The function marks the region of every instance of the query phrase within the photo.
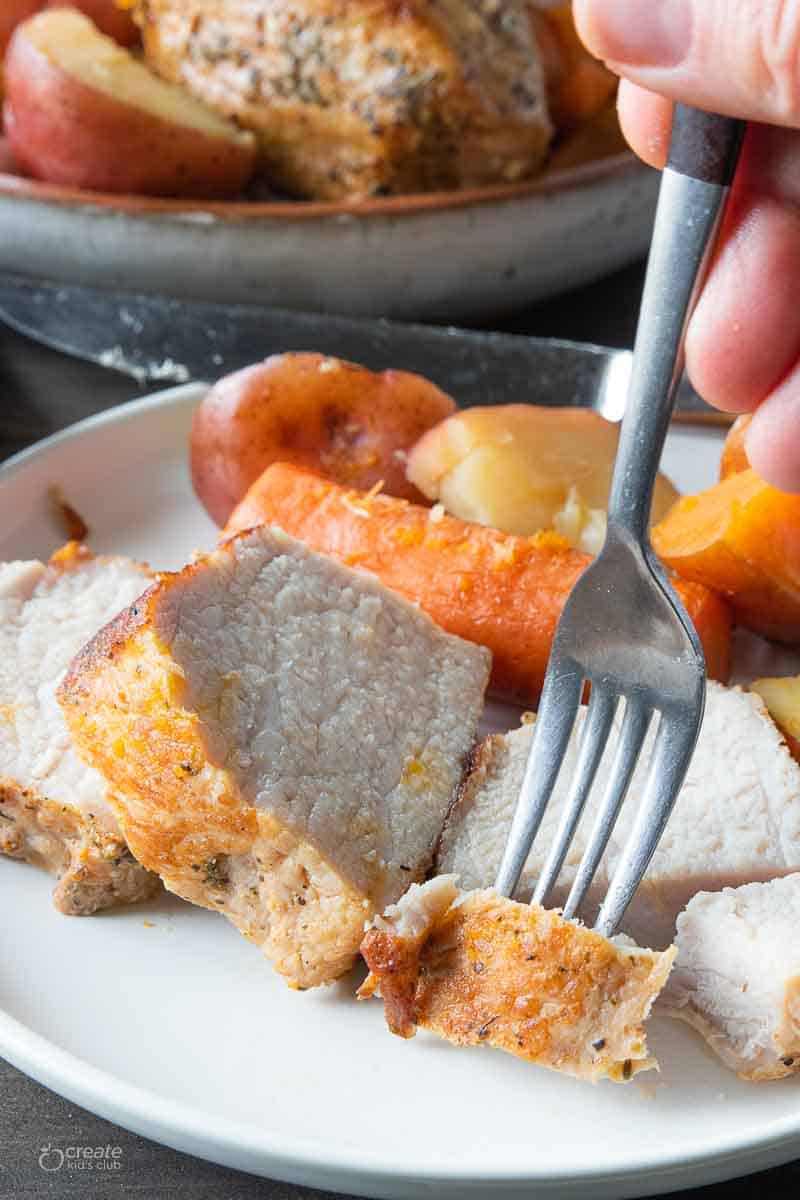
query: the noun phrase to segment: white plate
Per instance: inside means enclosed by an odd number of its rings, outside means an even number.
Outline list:
[[[464,319],[513,309],[591,281],[644,255],[649,241],[659,175],[625,154],[554,172],[529,183],[456,192],[384,198],[351,205],[312,203],[210,203],[114,196],[78,191],[0,173],[0,269],[127,291],[155,291],[188,298],[251,303],[346,314],[417,319]]]
[[[1,862],[0,879],[0,1052],[21,1069],[75,1102],[155,1140],[233,1167],[319,1187],[387,1197],[480,1196],[634,1196],[707,1183],[785,1161],[800,1153],[800,1080],[749,1086],[722,1068],[696,1036],[680,1025],[654,1021],[651,1039],[665,1069],[622,1088],[606,1083],[593,1088],[484,1049],[456,1049],[422,1032],[409,1044],[387,1034],[379,1003],[355,1004],[353,978],[304,994],[290,992],[255,950],[224,920],[171,898],[87,919],[64,919],[50,905],[51,878],[22,864]],[[0,558],[46,555],[60,541],[45,499],[46,488],[56,481],[90,523],[94,548],[143,556],[158,568],[179,566],[192,549],[212,544],[214,530],[189,490],[185,447],[191,409],[203,390],[191,385],[96,417],[26,452],[0,471]],[[713,479],[720,441],[716,433],[673,433],[665,465],[682,488],[700,487]]]

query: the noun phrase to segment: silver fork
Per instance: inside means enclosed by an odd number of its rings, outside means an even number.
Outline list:
[[[587,682],[590,696],[573,779],[555,837],[532,898],[543,905],[557,879],[586,804],[621,700],[625,710],[607,786],[563,912],[567,918],[577,914],[595,875],[627,793],[650,723],[658,720],[652,756],[638,811],[594,927],[608,937],[614,933],[651,859],[681,787],[697,741],[705,703],[705,662],[696,632],[650,547],[648,529],[653,487],[682,369],[685,328],[714,244],[738,158],[744,128],[741,122],[677,105],[667,167],[663,173],[634,352],[633,365],[609,501],[607,538],[602,552],[577,583],[566,603],[553,643],[527,767],[495,887],[510,897],[518,882],[557,779]]]

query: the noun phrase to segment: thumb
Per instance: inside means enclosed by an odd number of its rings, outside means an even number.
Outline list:
[[[619,74],[644,88],[698,107],[764,123],[800,127],[800,0],[573,0],[576,25],[589,50]]]

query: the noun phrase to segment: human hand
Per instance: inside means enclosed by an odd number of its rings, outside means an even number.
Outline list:
[[[800,491],[800,0],[574,0],[576,26],[589,49],[623,78],[618,103],[623,132],[634,150],[651,165],[663,167],[667,154],[673,101],[679,100],[698,107],[751,120],[716,256],[687,331],[686,368],[696,389],[714,406],[733,413],[757,410],[746,433],[746,449],[751,463],[761,475],[783,490]]]

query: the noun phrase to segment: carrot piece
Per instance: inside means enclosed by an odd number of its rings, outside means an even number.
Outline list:
[[[574,23],[571,2],[545,9],[532,11],[532,18],[538,42],[543,53],[548,84],[548,104],[554,124],[561,134],[570,132],[599,112],[616,93],[618,82],[617,76],[589,54],[578,36]]]
[[[720,480],[749,469],[750,465],[745,446],[745,437],[746,431],[752,419],[752,414],[743,414],[736,419],[727,434],[723,447],[720,464]]]
[[[673,577],[671,582],[693,623],[704,650],[708,677],[726,684],[730,676],[732,651],[732,616],[730,606],[718,593],[699,583]]]
[[[606,105],[571,129],[559,140],[550,156],[548,168],[551,172],[570,168],[622,153],[626,150],[627,144],[620,128],[615,101],[612,97]]]
[[[800,641],[800,495],[785,494],[767,484],[752,468],[729,476],[705,492],[682,498],[652,532],[653,545],[663,562],[683,578],[697,581],[730,598],[736,620],[743,626],[777,641],[793,643]]]
[[[388,587],[416,602],[445,630],[488,647],[493,653],[492,692],[526,705],[538,702],[555,627],[569,592],[591,559],[551,531],[524,538],[444,515],[439,506],[429,509],[387,496],[350,490],[295,466],[280,463],[271,465],[252,486],[227,523],[226,534],[262,523],[276,524],[311,547],[347,565],[372,571]],[[725,604],[697,585],[681,586],[683,597],[707,649],[707,667],[714,678],[726,679],[729,659],[730,621]]]
[[[618,80],[603,65],[588,57],[577,64],[558,90],[555,101],[554,121],[559,129],[568,132],[598,113],[615,94]]]

